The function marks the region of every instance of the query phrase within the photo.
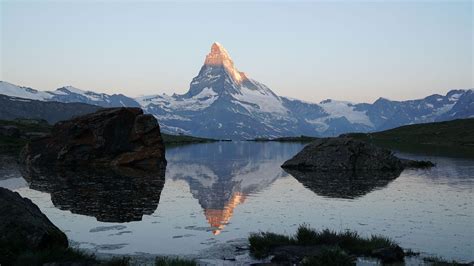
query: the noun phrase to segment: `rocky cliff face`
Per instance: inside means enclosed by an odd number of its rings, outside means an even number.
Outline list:
[[[82,165],[118,166],[161,167],[166,166],[165,152],[158,123],[153,116],[144,114],[140,108],[113,108],[99,110],[97,112],[55,124],[50,135],[30,142],[22,152],[22,160],[27,166],[50,165],[63,165],[67,166]]]

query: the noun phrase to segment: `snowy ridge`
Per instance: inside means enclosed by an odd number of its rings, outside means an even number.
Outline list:
[[[52,93],[36,90],[31,88],[18,86],[4,81],[0,81],[0,94],[1,94],[14,97],[37,100],[45,100],[50,99],[53,95],[50,94]]]

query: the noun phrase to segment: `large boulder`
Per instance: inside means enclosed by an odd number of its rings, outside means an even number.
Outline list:
[[[303,148],[304,149],[282,165],[283,168],[317,171],[371,171],[375,170],[380,171],[398,171],[408,167],[426,167],[434,165],[429,162],[417,162],[405,159],[402,160],[398,158],[389,150],[378,147],[372,144],[346,137],[336,137],[334,138],[326,138],[318,139]]]
[[[71,166],[75,165],[82,166],[135,166],[166,165],[165,150],[157,121],[152,115],[145,115],[140,108],[111,108],[109,109],[102,109],[94,113],[82,116],[55,124],[50,135],[32,141],[23,149],[20,160],[28,166],[58,165]]]
[[[0,263],[6,263],[14,259],[18,252],[34,251],[52,248],[68,248],[68,241],[66,235],[57,228],[40,210],[37,206],[28,199],[22,197],[17,193],[0,187]]]

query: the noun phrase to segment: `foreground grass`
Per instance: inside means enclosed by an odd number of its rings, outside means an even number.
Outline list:
[[[466,266],[473,265],[470,263],[461,263],[454,260],[449,261],[444,259],[440,257],[427,257],[422,259],[425,260],[423,261],[430,263],[430,265],[435,266]]]
[[[197,265],[196,261],[192,260],[184,259],[176,257],[157,257],[155,261],[155,265],[158,266],[193,266]]]
[[[107,260],[98,260],[94,255],[72,248],[52,248],[43,250],[22,252],[8,258],[4,258],[0,261],[6,265],[31,265],[31,266],[48,264],[48,263],[72,265],[76,264],[81,265],[90,265],[113,266],[129,266],[129,258],[126,257],[114,258]]]
[[[320,246],[338,248],[345,252],[359,256],[371,256],[373,251],[382,248],[395,248],[399,246],[396,243],[389,239],[381,236],[372,236],[368,238],[361,237],[358,233],[350,231],[342,232],[337,232],[326,229],[322,231],[317,231],[305,225],[301,225],[294,236],[287,236],[273,233],[265,232],[251,234],[249,238],[250,245],[250,249],[253,255],[258,258],[262,258],[268,256],[272,249],[281,246],[291,245],[302,246]]]

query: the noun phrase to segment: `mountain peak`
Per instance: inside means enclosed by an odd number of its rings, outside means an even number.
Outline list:
[[[206,57],[204,65],[209,66],[222,66],[231,76],[235,82],[240,84],[243,81],[247,79],[247,78],[243,72],[239,72],[235,67],[233,62],[226,49],[218,42],[214,42],[211,47],[211,51]]]

